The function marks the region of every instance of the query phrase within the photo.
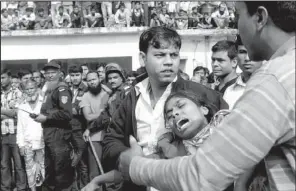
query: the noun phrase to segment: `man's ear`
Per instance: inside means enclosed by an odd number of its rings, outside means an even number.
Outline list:
[[[206,107],[205,106],[201,106],[201,110],[204,116],[205,114],[205,116],[208,115],[209,111],[210,110]]]
[[[232,66],[232,68],[236,68],[238,63],[237,57],[236,57],[231,60]]]
[[[257,25],[257,30],[260,31],[261,31],[263,27],[267,24],[269,15],[267,9],[265,7],[261,6],[260,5],[257,9],[257,13],[256,14],[257,18],[256,27]]]
[[[139,60],[141,67],[145,67],[146,61],[146,54],[144,52],[140,51],[139,56]]]

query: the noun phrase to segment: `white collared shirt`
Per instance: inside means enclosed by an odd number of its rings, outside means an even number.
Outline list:
[[[154,109],[152,106],[149,94],[150,90],[152,92],[148,77],[146,79],[139,83],[135,85],[137,95],[140,95],[138,100],[136,104],[135,112],[137,123],[137,137],[141,146],[143,146],[143,151],[145,155],[149,155],[156,152],[156,147],[158,138],[165,133],[171,131],[165,127],[165,122],[163,113],[164,111],[164,104],[171,92],[172,87],[172,83],[169,84],[163,94],[160,98],[156,103]],[[177,79],[177,76],[173,81],[174,83]]]
[[[246,82],[245,84],[242,79],[242,75],[240,75],[237,79],[235,83],[228,87],[225,91],[223,98],[228,104],[229,106],[229,110],[233,110],[232,109],[234,105],[237,101],[243,94],[245,90],[246,86]]]

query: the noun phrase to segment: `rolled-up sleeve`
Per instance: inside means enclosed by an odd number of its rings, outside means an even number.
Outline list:
[[[229,116],[223,120],[211,137],[200,147],[195,155],[175,158],[168,160],[154,160],[141,157],[136,157],[132,160],[130,168],[130,175],[133,182],[137,184],[151,186],[160,190],[181,191],[200,191],[222,190],[238,178],[240,174],[257,164],[268,154],[273,145],[283,142],[295,136],[295,116],[295,107],[292,100],[293,100],[274,76],[267,76],[259,75],[252,85],[247,88],[243,96],[237,102],[233,110]]]

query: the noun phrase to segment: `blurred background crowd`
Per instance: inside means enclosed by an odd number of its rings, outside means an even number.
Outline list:
[[[179,30],[190,29],[196,29],[200,28],[204,29],[213,28],[236,28],[235,10],[233,2],[211,1],[196,1],[192,2],[186,1],[182,1],[176,2],[172,1],[168,2],[162,1],[147,1],[143,2],[137,1],[109,1],[107,2],[97,1],[19,1],[1,1],[1,31],[16,30],[33,30],[46,29],[69,28],[84,28],[107,27],[143,27],[164,26]]]

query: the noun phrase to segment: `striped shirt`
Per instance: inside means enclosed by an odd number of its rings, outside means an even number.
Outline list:
[[[170,160],[156,160],[139,157],[134,157],[130,166],[130,175],[133,182],[140,185],[152,186],[163,191],[167,190],[174,191],[203,191],[222,190],[237,179],[242,173],[259,163],[265,156],[269,157],[271,148],[276,145],[283,143],[295,137],[295,36],[279,48],[269,61],[263,63],[262,67],[256,71],[247,84],[245,92],[236,103],[231,113],[222,122],[213,133],[211,137],[205,141],[195,155],[175,158]],[[283,183],[280,188],[271,187],[271,190],[295,190],[295,181],[292,177],[291,183],[287,184]],[[284,168],[289,166],[281,166],[277,163],[270,166],[279,167],[272,172],[278,171],[284,172]],[[269,168],[267,164],[267,172],[271,172]]]

